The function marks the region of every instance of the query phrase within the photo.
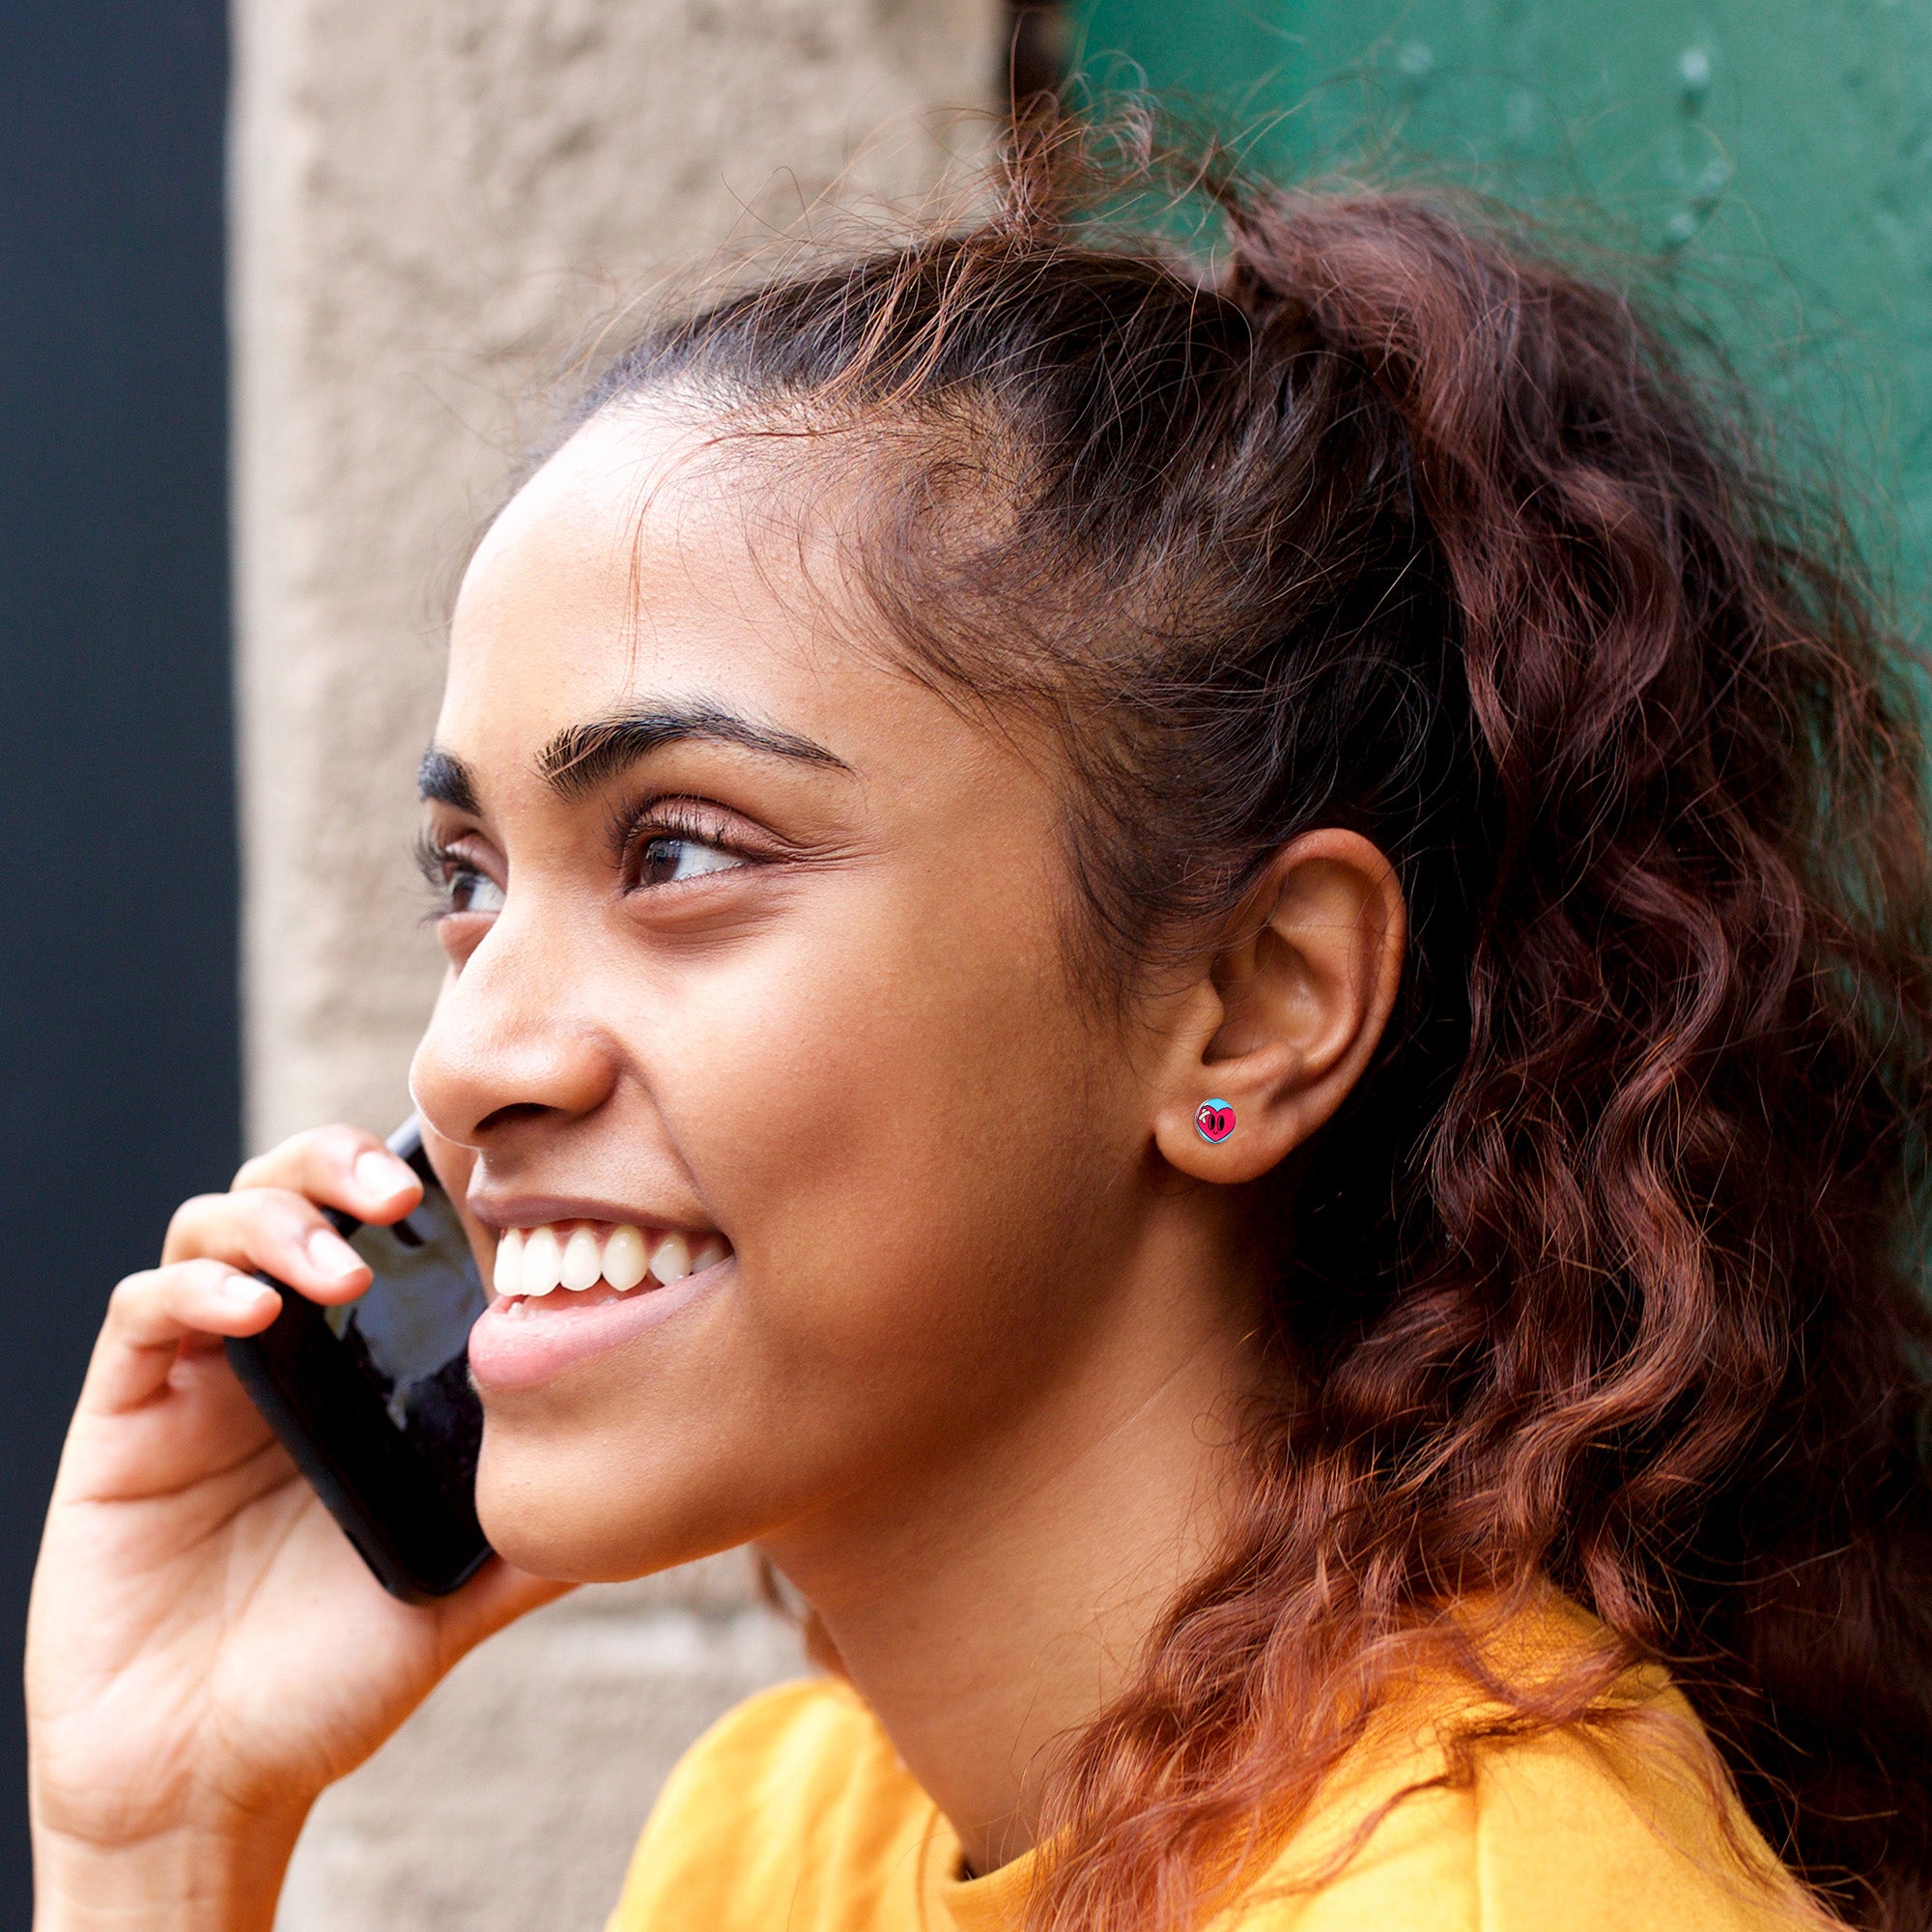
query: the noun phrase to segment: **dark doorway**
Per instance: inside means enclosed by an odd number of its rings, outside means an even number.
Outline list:
[[[0,1375],[9,1475],[0,1511],[0,1605],[13,1682],[0,1706],[0,1925],[26,1926],[31,1911],[18,1655],[34,1548],[65,1423],[107,1291],[118,1276],[152,1260],[173,1203],[226,1180],[239,1150],[235,850],[226,548],[222,159],[228,52],[223,0],[0,0],[0,838],[12,895],[0,923],[0,1224],[8,1233]]]

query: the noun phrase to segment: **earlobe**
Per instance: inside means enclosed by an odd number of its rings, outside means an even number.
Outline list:
[[[1360,834],[1330,829],[1306,835],[1285,847],[1231,920],[1184,1009],[1194,1024],[1191,1036],[1176,1035],[1168,1087],[1153,1122],[1156,1147],[1171,1166],[1197,1179],[1232,1183],[1257,1179],[1270,1171],[1330,1118],[1372,1061],[1394,1005],[1406,944],[1406,912],[1399,881],[1384,855]]]

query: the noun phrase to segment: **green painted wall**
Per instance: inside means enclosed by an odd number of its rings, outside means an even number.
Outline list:
[[[1646,272],[1676,282],[1719,324],[1743,370],[1827,437],[1875,548],[1918,602],[1932,576],[1932,0],[1075,0],[1081,65],[1095,88],[1141,84],[1205,111],[1277,173],[1373,165],[1468,182],[1648,257]]]

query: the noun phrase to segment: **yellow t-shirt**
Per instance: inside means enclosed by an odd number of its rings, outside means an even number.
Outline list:
[[[1753,1882],[1727,1851],[1715,1805],[1672,1752],[1564,1732],[1480,1747],[1473,1781],[1404,1797],[1339,1871],[1310,1891],[1279,1889],[1321,1863],[1378,1803],[1442,1768],[1435,1726],[1427,1721],[1345,1762],[1257,1887],[1212,1921],[1212,1932],[1770,1932],[1823,1922],[1741,1812],[1732,1812],[1740,1837],[1764,1877]],[[779,1687],[739,1706],[698,1742],[672,1775],[642,1834],[608,1932],[1010,1932],[1019,1925],[1032,1875],[1030,1854],[983,1877],[963,1880],[960,1841],[898,1759],[875,1717],[847,1684],[822,1678]],[[1675,1690],[1657,1684],[1642,1691],[1695,1728],[1689,1707]]]

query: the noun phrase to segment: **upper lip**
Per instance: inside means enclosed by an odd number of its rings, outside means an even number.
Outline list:
[[[709,1227],[678,1214],[664,1214],[629,1206],[579,1197],[525,1195],[501,1198],[476,1193],[467,1203],[472,1214],[496,1235],[513,1228],[526,1229],[544,1225],[579,1221],[699,1233],[716,1232]]]

